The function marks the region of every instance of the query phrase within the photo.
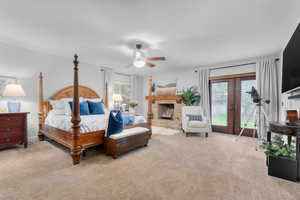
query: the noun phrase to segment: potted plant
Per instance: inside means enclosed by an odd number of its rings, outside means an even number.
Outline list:
[[[199,92],[193,87],[191,87],[187,89],[182,91],[182,92],[181,96],[182,102],[186,105],[182,107],[182,113],[184,114],[188,112],[189,110],[193,110],[195,108],[191,108],[197,103],[199,103],[201,97]]]
[[[129,110],[130,113],[135,113],[135,107],[139,106],[138,105],[138,102],[133,100],[134,101],[130,101],[128,102]]]
[[[183,102],[186,106],[190,106],[194,105],[194,104],[199,102],[201,98],[200,93],[195,89],[192,87],[191,87],[187,89],[182,91],[181,97]]]
[[[296,151],[294,146],[285,143],[282,137],[282,136],[275,135],[272,142],[264,142],[261,146],[265,151],[266,157],[267,155],[268,175],[269,175],[289,180],[293,181],[297,181],[297,168]]]

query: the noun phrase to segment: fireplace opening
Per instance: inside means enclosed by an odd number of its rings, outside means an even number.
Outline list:
[[[158,118],[160,119],[173,120],[174,108],[174,104],[159,104],[158,107]]]

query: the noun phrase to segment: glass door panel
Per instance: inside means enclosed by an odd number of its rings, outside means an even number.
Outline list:
[[[212,124],[218,126],[227,126],[228,124],[228,120],[227,122],[228,116],[228,111],[227,113],[228,107],[228,83],[226,82],[220,82],[218,83],[212,83],[211,90],[211,99],[212,105],[211,103],[212,109]]]
[[[255,104],[254,104],[250,94],[246,93],[249,91],[251,91],[252,86],[256,87],[256,80],[241,80],[241,106],[240,119],[241,117],[240,123],[240,127],[243,128],[249,128],[251,129],[255,128],[255,119],[253,115],[253,112],[255,108]],[[245,124],[248,118],[249,120],[249,121],[247,125]]]
[[[251,95],[247,93],[251,88],[256,86],[255,76],[247,76],[245,77],[241,77],[222,79],[215,80],[211,80],[210,86],[211,104],[211,109],[212,127],[213,131],[226,133],[233,134],[238,134],[245,125],[248,118],[250,118],[250,120],[246,127],[245,131],[242,135],[252,136],[255,125],[255,120],[253,116],[253,112],[255,108],[255,105],[252,100]]]

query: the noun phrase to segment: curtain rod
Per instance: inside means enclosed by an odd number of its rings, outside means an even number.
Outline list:
[[[258,62],[249,62],[247,63],[239,64],[235,65],[231,65],[219,67],[208,68],[208,69],[213,70],[221,69],[235,67],[243,66],[255,64]],[[276,58],[275,61],[279,61],[280,59],[281,58]]]

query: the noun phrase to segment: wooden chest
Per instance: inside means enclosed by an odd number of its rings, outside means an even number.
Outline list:
[[[106,154],[109,155],[110,155],[115,159],[121,154],[137,148],[140,147],[147,146],[150,137],[149,130],[148,132],[144,132],[136,135],[126,136],[128,137],[123,137],[118,139],[106,138],[105,149],[106,147]]]
[[[23,144],[26,149],[27,147],[27,114],[29,113],[21,112],[19,113],[0,113],[0,148],[18,144]]]

